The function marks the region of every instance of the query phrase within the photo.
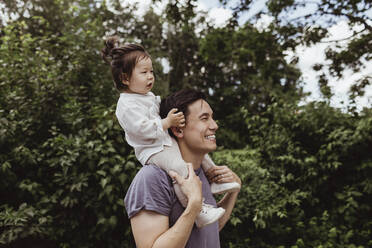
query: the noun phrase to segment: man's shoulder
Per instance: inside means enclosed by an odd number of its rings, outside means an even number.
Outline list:
[[[172,185],[172,180],[164,170],[154,165],[145,165],[138,171],[131,184],[128,190],[127,194],[131,194],[136,193],[139,191],[147,191],[151,192],[167,191],[168,194]]]
[[[157,166],[153,165],[145,165],[138,171],[134,180],[138,179],[136,180],[144,179],[153,181],[164,180],[168,181],[169,178],[168,177],[167,173],[162,169]]]
[[[130,219],[132,217],[140,211],[144,209],[154,211],[160,214],[168,216],[175,200],[175,196],[174,192],[172,188],[172,182],[170,178],[165,171],[156,166],[152,165],[146,165],[139,170],[132,182],[126,194],[124,201],[128,216]]]

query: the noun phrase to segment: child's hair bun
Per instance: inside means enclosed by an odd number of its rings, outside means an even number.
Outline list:
[[[119,40],[117,36],[110,36],[112,37],[108,37],[104,42],[104,47],[101,52],[103,60],[107,63],[110,64],[112,63],[109,61],[113,59],[113,50],[118,47]]]

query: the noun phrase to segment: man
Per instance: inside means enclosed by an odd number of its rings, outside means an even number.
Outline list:
[[[217,204],[211,192],[207,177],[211,183],[238,182],[241,186],[241,181],[237,175],[225,166],[214,167],[204,174],[201,168],[201,163],[206,153],[216,150],[216,140],[215,135],[218,127],[213,118],[213,111],[205,99],[204,95],[194,90],[182,90],[168,97],[162,102],[160,112],[163,118],[173,107],[184,113],[186,120],[185,128],[171,128],[170,134],[176,138],[183,158],[189,164],[189,177],[185,179],[173,172],[169,172],[171,179],[166,172],[155,166],[149,165],[142,168],[133,180],[125,198],[126,209],[131,222],[132,230],[137,247],[141,248],[146,247],[172,247],[213,248],[220,247],[219,232],[229,219],[237,198],[238,192],[226,193],[222,200]],[[226,211],[219,221],[202,228],[197,228],[194,224],[196,216],[200,211],[203,198],[205,202],[214,206],[223,207]],[[172,186],[172,180],[177,182],[188,199],[188,203],[185,209],[181,206],[177,199]]]

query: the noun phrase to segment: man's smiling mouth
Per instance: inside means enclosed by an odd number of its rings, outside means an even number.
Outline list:
[[[209,135],[204,137],[207,139],[210,140],[215,140],[216,138],[216,136],[214,135]]]

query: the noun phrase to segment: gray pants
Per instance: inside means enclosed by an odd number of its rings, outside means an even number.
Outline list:
[[[174,171],[184,178],[188,178],[188,171],[187,164],[182,157],[179,149],[178,144],[174,138],[172,138],[172,146],[164,146],[164,150],[160,152],[153,155],[148,159],[147,164],[154,164],[164,170],[168,173],[170,170]],[[177,184],[174,185],[176,195],[179,200],[185,208],[187,204],[187,198],[182,192]],[[205,173],[209,169],[215,165],[211,158],[206,154],[202,162],[202,167]]]

